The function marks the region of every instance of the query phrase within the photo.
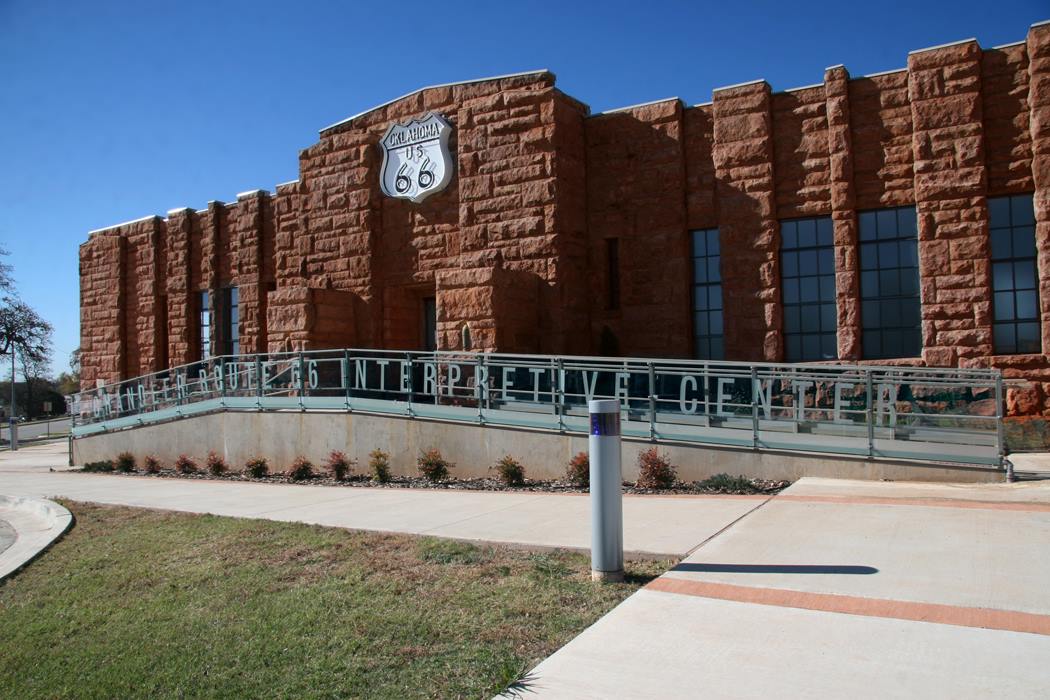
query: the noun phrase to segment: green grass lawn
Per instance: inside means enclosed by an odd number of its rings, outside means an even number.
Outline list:
[[[64,502],[76,517],[76,526],[42,557],[0,587],[0,698],[69,697],[489,697],[559,647],[672,562],[629,562],[627,584],[596,586],[590,582],[588,557],[570,552],[538,553],[425,538],[357,532],[312,526]]]

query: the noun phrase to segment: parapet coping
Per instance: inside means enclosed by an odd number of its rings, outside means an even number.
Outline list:
[[[893,69],[875,72],[867,74],[860,76],[862,78],[871,78],[903,72],[907,71],[906,66],[901,68]]]
[[[1026,44],[1026,40],[1018,40],[1020,41],[1011,42],[991,47],[991,50],[997,50],[1011,47]]]
[[[712,93],[742,87],[758,84],[768,84],[764,78],[760,78],[754,80],[713,88]]]
[[[319,130],[319,134],[323,136],[325,132],[350,122],[364,115],[387,106],[401,100],[417,94],[425,90],[497,80],[532,75],[548,74],[553,75],[549,69],[543,69],[465,80],[426,86],[417,89],[405,94],[362,111]]]
[[[1034,23],[1030,26],[1034,28],[1035,27],[1050,25],[1050,19],[1046,19],[1048,20],[1043,20],[1039,22]]]
[[[179,214],[183,212],[192,211],[196,211],[190,207],[180,207],[176,208],[167,210],[167,216],[170,217],[173,215]]]
[[[280,183],[278,183],[273,187],[277,188],[285,186],[290,185],[296,184],[300,182],[299,178],[292,180]]]
[[[154,214],[123,222],[88,231],[89,236],[93,234],[102,232],[116,228],[155,219],[162,218],[158,215]]]
[[[977,39],[974,37],[964,39],[939,45],[922,48],[907,52],[909,56],[920,53],[970,43],[977,43]]]
[[[663,98],[612,109],[599,112],[589,115],[591,118],[599,116],[617,113],[661,103],[672,101],[677,101],[684,104],[680,97],[676,96]]]
[[[254,189],[246,191],[237,193],[236,197],[238,200],[245,199],[253,197],[262,196],[269,196],[270,192],[266,190],[262,189]]]
[[[820,83],[816,83],[802,86],[784,89],[779,93],[786,93],[799,91],[816,88],[823,88],[825,85],[825,83],[821,82]]]

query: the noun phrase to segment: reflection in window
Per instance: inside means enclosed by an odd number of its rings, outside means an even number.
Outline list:
[[[1036,261],[1035,226],[1032,194],[989,199],[994,325],[993,334],[994,351],[999,354],[1036,353],[1041,351],[1039,298]]]
[[[724,359],[723,336],[723,310],[720,265],[720,249],[718,229],[704,229],[692,231],[694,279],[693,295],[694,303],[694,322],[695,354],[697,359]]]
[[[917,220],[914,206],[861,212],[859,216],[863,355],[865,359],[915,357],[921,354],[921,305],[919,293],[919,274],[917,244]]]
[[[201,291],[199,294],[199,359],[203,361],[211,358],[211,317],[208,291]]]
[[[789,361],[837,359],[837,327],[832,220],[827,217],[781,221],[781,276],[782,280],[785,348],[785,359]]]
[[[223,355],[236,355],[240,353],[239,330],[239,292],[237,287],[231,287],[223,290],[223,301],[221,319],[223,334]]]

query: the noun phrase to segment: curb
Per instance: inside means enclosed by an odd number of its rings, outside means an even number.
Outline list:
[[[9,548],[0,553],[0,584],[20,571],[51,547],[73,525],[74,519],[70,511],[63,506],[50,500],[0,495],[0,514],[6,511],[13,522],[9,521],[16,533],[16,540]]]

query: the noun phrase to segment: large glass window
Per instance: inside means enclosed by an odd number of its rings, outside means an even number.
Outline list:
[[[698,359],[724,359],[723,334],[723,311],[720,264],[720,246],[718,229],[704,229],[692,231],[694,279],[693,297],[694,303],[694,322],[695,354]]]
[[[239,330],[239,292],[237,287],[231,287],[223,290],[223,302],[221,315],[223,348],[223,355],[236,355],[240,353]]]
[[[915,206],[860,212],[859,217],[863,355],[865,359],[915,357],[921,354],[921,311],[917,240],[917,222]]]
[[[203,361],[211,358],[211,316],[209,295],[208,291],[201,291],[199,294],[198,310],[199,308],[199,359]]]
[[[1036,260],[1035,225],[1032,194],[988,199],[990,222],[994,324],[993,335],[994,351],[999,354],[1036,353],[1041,352],[1040,316]]]
[[[837,359],[837,325],[835,285],[835,270],[832,220],[828,217],[781,221],[781,271],[783,298],[785,357],[786,361],[807,361]]]

